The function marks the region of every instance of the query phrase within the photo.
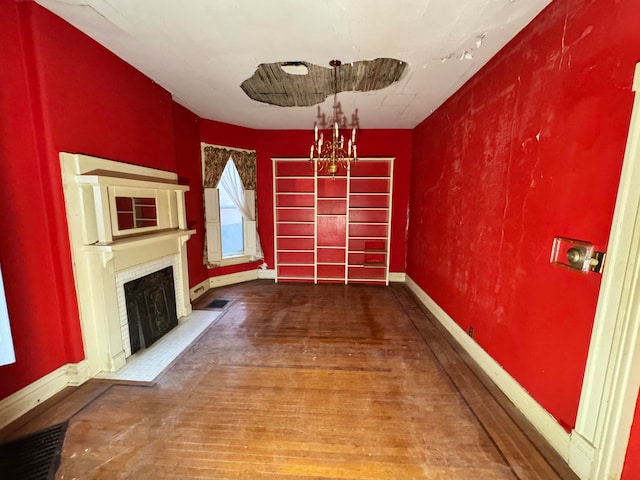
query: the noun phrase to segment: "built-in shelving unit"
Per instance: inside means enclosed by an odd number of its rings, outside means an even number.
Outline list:
[[[297,160],[281,159],[273,162],[274,196],[275,241],[277,280],[284,281],[314,282],[316,275],[316,258],[315,249],[316,227],[316,215],[315,176],[313,171],[307,163]]]
[[[276,281],[296,281],[320,283],[363,283],[388,284],[393,158],[378,159],[360,159],[347,171],[341,170],[334,177],[322,171],[315,171],[310,163],[302,159],[273,159],[275,239],[276,259]]]
[[[357,166],[350,171],[349,181],[348,238],[348,263],[347,282],[388,283],[392,185],[392,160],[382,161],[364,160],[358,162]]]
[[[316,236],[317,272],[316,283],[345,283],[345,272],[348,198],[347,193],[347,187],[348,183],[347,172],[341,169],[334,177],[324,172],[319,172],[315,175],[316,181],[316,226]]]

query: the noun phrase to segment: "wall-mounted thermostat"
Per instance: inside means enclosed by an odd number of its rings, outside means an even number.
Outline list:
[[[550,263],[585,273],[592,271],[598,273],[602,273],[606,254],[603,252],[595,252],[594,245],[589,242],[562,237],[555,237],[552,248]]]

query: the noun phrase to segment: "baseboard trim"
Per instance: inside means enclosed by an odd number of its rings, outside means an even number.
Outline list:
[[[67,369],[68,386],[79,386],[81,385],[92,377],[89,366],[89,362],[85,359],[80,362],[66,365]]]
[[[401,283],[406,282],[406,274],[402,272],[389,272],[389,282],[399,282]]]
[[[66,364],[0,401],[0,428],[3,428],[43,402],[54,396],[68,386],[79,386],[90,378],[88,361],[84,360],[75,364]]]
[[[258,269],[258,278],[261,279],[270,279],[275,280],[276,276],[276,274],[275,269],[263,269],[265,270],[260,269],[259,271]]]
[[[256,269],[246,271],[233,273],[209,278],[209,284],[210,288],[214,288],[258,279],[258,270]]]
[[[259,269],[255,270],[251,270],[218,276],[209,278],[190,289],[190,298],[192,302],[203,295],[212,288],[240,283],[257,279],[275,279],[275,270],[271,269]]]
[[[189,293],[190,299],[192,302],[207,292],[210,288],[210,279],[208,278],[189,289]]]
[[[195,291],[204,286],[208,281],[202,282],[190,290],[190,296],[192,301],[194,300],[206,292],[210,288],[232,284],[257,279],[266,279],[275,280],[276,276],[276,272],[275,269],[257,269],[257,276],[254,271],[242,272],[214,277],[209,278],[207,288],[204,290],[196,293]],[[389,282],[405,282],[406,274],[402,272],[389,272]]]
[[[587,479],[591,477],[594,462],[596,455],[596,450],[594,446],[574,429],[571,435],[569,450],[568,464],[580,479]]]
[[[486,374],[532,424],[566,462],[569,457],[570,436],[548,412],[528,394],[528,392],[485,351],[474,341],[464,331],[439,305],[407,275],[405,283],[421,302],[453,337]]]
[[[9,424],[69,386],[79,386],[92,377],[90,373],[89,365],[87,359],[77,363],[64,365],[0,401],[0,429]],[[212,288],[254,280],[260,278],[275,278],[275,270],[250,270],[216,277],[211,277],[190,289],[189,294],[191,301],[195,300]]]

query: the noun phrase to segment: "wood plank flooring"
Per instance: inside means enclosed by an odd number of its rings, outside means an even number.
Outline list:
[[[466,362],[420,308],[403,285],[380,286],[286,284],[269,281],[258,281],[212,290],[195,305],[204,306],[214,298],[231,300],[224,312],[192,346],[150,386],[108,384],[91,381],[26,422],[5,430],[13,437],[59,421],[62,414],[71,416],[57,479],[349,479],[545,479],[576,479],[566,466],[535,433],[530,432],[509,406],[500,407],[501,399]]]

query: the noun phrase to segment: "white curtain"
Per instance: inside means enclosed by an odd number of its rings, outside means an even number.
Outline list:
[[[255,208],[251,208],[247,203],[241,180],[234,164],[230,157],[217,187],[225,191],[235,206],[241,213],[244,219],[254,222],[256,221]],[[258,233],[256,228],[255,234],[256,238],[256,252],[255,259],[260,259],[264,257]]]
[[[2,273],[0,267],[0,365],[10,364],[15,362],[15,357],[12,340],[10,329],[9,320],[3,284]]]

